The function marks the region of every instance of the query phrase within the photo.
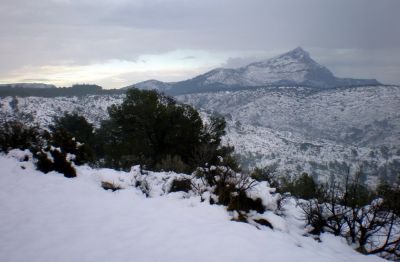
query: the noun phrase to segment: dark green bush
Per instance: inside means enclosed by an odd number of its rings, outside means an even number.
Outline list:
[[[23,150],[27,149],[32,150],[37,147],[43,144],[46,136],[45,131],[41,130],[37,127],[30,127],[20,122],[16,121],[5,122],[5,123],[1,125],[0,130],[0,151],[4,151],[6,152],[12,149],[19,149]]]
[[[288,176],[279,178],[278,182],[275,181],[274,183],[279,193],[285,193],[289,192],[293,196],[299,198],[309,200],[307,199],[317,198],[319,193],[319,189],[313,178],[306,173],[304,173],[297,177],[293,178]]]
[[[294,180],[293,189],[293,195],[300,198],[305,199],[311,199],[317,197],[317,185],[312,177],[307,174],[308,173],[304,173]]]
[[[276,166],[269,166],[267,167],[260,168],[258,167],[254,168],[254,169],[250,175],[252,178],[260,182],[263,181],[264,181],[268,182],[271,187],[275,188],[279,187],[279,182],[276,171]]]
[[[181,191],[185,192],[189,192],[192,188],[191,180],[187,178],[182,178],[178,179],[174,179],[171,184],[171,186],[169,192],[177,192]]]
[[[36,162],[37,169],[45,173],[52,171],[56,171],[60,173],[64,174],[64,176],[69,178],[76,177],[76,171],[71,162],[67,160],[67,155],[57,148],[47,148],[47,150],[42,150],[36,154],[37,160],[37,164]],[[50,160],[48,154],[50,154]]]
[[[88,122],[85,117],[81,116],[76,113],[65,113],[63,116],[54,118],[53,123],[50,127],[51,131],[55,132],[62,131],[69,133],[75,140],[81,143],[91,143],[94,138],[94,130],[93,125]]]
[[[227,210],[232,211],[237,211],[240,221],[245,222],[246,220],[246,214],[252,210],[262,213],[265,212],[266,208],[263,204],[260,198],[254,200],[248,196],[248,191],[255,186],[257,182],[245,174],[239,174],[227,166],[213,166],[209,168],[201,168],[196,171],[196,176],[204,181],[208,185],[214,189],[212,193],[216,195],[217,199],[216,204],[227,206]],[[211,204],[213,204],[214,200],[210,198]]]
[[[61,117],[54,119],[54,124],[49,127],[52,133],[50,142],[53,146],[58,147],[65,153],[69,153],[75,155],[74,163],[81,165],[95,160],[94,147],[94,142],[95,140],[93,132],[94,132],[93,126],[82,116],[75,114],[70,114],[66,113]]]
[[[183,162],[180,156],[176,156],[176,155],[172,157],[169,155],[168,155],[160,161],[161,162],[156,165],[155,169],[161,171],[174,171],[178,173],[186,173],[191,171],[189,166]]]

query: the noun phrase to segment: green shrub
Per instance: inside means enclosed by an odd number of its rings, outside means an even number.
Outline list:
[[[92,143],[94,136],[94,130],[93,125],[88,122],[85,117],[81,116],[76,113],[65,113],[63,116],[54,118],[53,123],[50,127],[51,131],[56,132],[62,130],[66,132],[78,141],[82,143]]]
[[[279,181],[276,174],[276,166],[273,165],[271,166],[261,168],[257,167],[254,169],[250,175],[252,178],[260,182],[262,181],[266,181],[271,187],[275,188],[279,187]]]
[[[171,186],[169,192],[177,192],[181,191],[185,192],[189,192],[192,188],[191,180],[187,178],[182,178],[178,179],[174,179],[171,184]]]
[[[277,186],[277,191],[280,193],[286,193],[288,192],[295,197],[308,200],[308,199],[317,198],[319,193],[319,189],[313,178],[306,173],[304,173],[299,176],[295,178],[292,178],[288,176],[280,178]]]
[[[37,160],[36,166],[38,170],[43,171],[41,172],[47,173],[51,171],[56,171],[60,173],[64,174],[64,176],[69,178],[76,177],[76,171],[71,162],[67,160],[67,155],[57,148],[47,148],[47,151],[41,151],[36,154]],[[48,155],[48,154],[50,155],[50,160]]]
[[[160,161],[161,162],[157,164],[155,169],[161,171],[174,171],[178,173],[185,173],[190,172],[190,170],[189,166],[182,161],[181,157],[176,155],[172,157],[169,155],[168,155]]]
[[[246,221],[246,214],[252,210],[261,213],[265,212],[266,208],[263,204],[260,198],[255,199],[255,200],[248,196],[248,191],[255,186],[257,182],[249,176],[245,174],[239,174],[227,166],[213,166],[209,168],[201,168],[196,171],[196,176],[204,181],[205,184],[214,189],[212,193],[216,195],[216,204],[227,206],[227,210],[237,212],[239,216],[239,220],[243,222]],[[214,201],[211,197],[210,201],[212,205]]]
[[[43,138],[46,137],[45,131],[40,130],[38,127],[30,127],[20,122],[16,121],[5,122],[5,123],[1,125],[0,130],[0,151],[4,151],[7,152],[11,149],[19,149],[23,150],[27,149],[32,150],[37,147],[44,143]]]
[[[95,158],[94,149],[94,141],[93,126],[87,122],[85,118],[76,114],[70,114],[66,113],[61,117],[54,119],[54,124],[50,126],[51,132],[52,130],[50,143],[54,146],[61,148],[63,152],[68,153],[75,155],[75,159],[73,160],[77,165],[81,165],[89,162],[93,162]]]

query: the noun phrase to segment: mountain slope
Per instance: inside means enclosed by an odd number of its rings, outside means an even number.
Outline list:
[[[250,168],[256,166],[275,166],[280,173],[287,172],[297,174],[307,172],[318,178],[334,176],[345,176],[350,167],[352,172],[359,170],[363,173],[365,179],[372,179],[369,184],[374,185],[378,177],[391,181],[395,180],[400,168],[400,87],[394,86],[374,86],[317,90],[303,87],[259,89],[230,92],[219,92],[195,94],[189,94],[178,96],[178,100],[192,105],[208,114],[216,113],[226,117],[228,124],[228,131],[224,141],[234,146],[236,151],[240,156],[244,165]]]
[[[174,83],[169,83],[163,82],[156,80],[152,79],[154,80],[149,80],[145,81],[132,85],[122,88],[124,89],[128,89],[133,87],[144,90],[156,90],[160,92],[165,92],[169,91],[172,87]]]
[[[297,133],[312,139],[328,139],[337,142],[363,146],[368,145],[394,145],[400,147],[400,86],[377,86],[375,87],[360,87],[319,90],[304,87],[259,89],[230,92],[192,94],[177,96],[180,101],[193,105],[197,108],[204,110],[213,111],[226,116],[234,122],[238,121],[243,124],[267,127],[279,131],[287,131]]]
[[[180,101],[191,104],[210,115],[214,112],[225,116],[228,123],[227,135],[224,139],[225,143],[234,145],[237,153],[241,156],[243,166],[251,168],[255,166],[277,165],[279,171],[299,174],[304,171],[319,177],[324,177],[346,175],[348,165],[354,169],[361,168],[364,174],[391,180],[396,177],[400,169],[400,87],[392,86],[365,87],[328,89],[317,89],[301,87],[286,88],[282,87],[264,88],[231,92],[219,92],[191,94],[176,96]],[[91,95],[93,96],[44,98],[38,97],[6,97],[0,99],[0,123],[7,120],[16,120],[25,121],[30,124],[37,123],[46,127],[53,121],[53,116],[61,116],[65,111],[79,113],[96,125],[108,117],[106,107],[123,102],[124,95]]]
[[[151,198],[147,198],[134,184],[138,177],[143,177],[138,170],[133,168],[130,172],[122,172],[109,169],[92,169],[86,166],[77,167],[78,175],[75,179],[68,179],[55,172],[45,174],[35,170],[32,162],[20,162],[12,156],[24,156],[14,151],[14,155],[0,156],[0,184],[4,186],[0,192],[0,251],[3,261],[11,262],[24,261],[80,261],[84,262],[95,261],[175,261],[208,261],[212,262],[231,261],[322,261],[332,262],[339,261],[350,262],[385,261],[377,256],[366,256],[356,252],[340,238],[327,234],[322,235],[320,241],[304,236],[304,222],[295,203],[289,204],[284,216],[280,217],[269,210],[262,214],[275,226],[274,230],[264,227],[230,221],[232,215],[219,205],[211,205],[206,201],[201,201],[200,197],[190,193],[177,192],[167,194],[168,185],[166,181],[183,176],[171,172],[165,173],[148,172],[145,178],[149,185]],[[103,190],[100,185],[103,180],[121,185],[123,189],[115,192]],[[274,200],[268,188],[264,188],[265,198]]]
[[[139,83],[133,86],[143,89],[152,89],[161,90],[171,94],[175,94],[194,93],[212,91],[231,90],[237,90],[251,87],[268,86],[305,86],[317,88],[328,88],[365,85],[379,85],[380,83],[374,79],[362,79],[340,78],[336,77],[325,67],[319,64],[312,59],[309,54],[300,47],[291,51],[267,60],[253,63],[237,69],[232,69],[218,68],[188,80],[174,83],[166,83],[152,80]]]

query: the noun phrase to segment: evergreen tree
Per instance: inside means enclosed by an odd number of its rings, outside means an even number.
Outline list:
[[[99,140],[104,142],[102,153],[106,166],[128,169],[134,164],[141,164],[152,169],[170,169],[182,171],[191,171],[208,160],[218,162],[217,154],[228,156],[232,151],[220,147],[221,136],[225,134],[225,121],[221,118],[212,118],[209,125],[204,125],[198,112],[189,105],[181,104],[171,97],[160,94],[155,91],[147,91],[135,89],[129,89],[122,104],[111,106],[108,110],[111,119],[103,122],[98,133]]]

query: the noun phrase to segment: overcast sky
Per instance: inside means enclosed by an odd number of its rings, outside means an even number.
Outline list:
[[[382,82],[400,84],[400,0],[394,0],[233,0],[43,0],[0,0],[0,83],[21,82],[40,82],[66,86],[76,83],[96,83],[108,88],[121,87],[149,79],[156,79],[164,81],[177,81],[193,77],[215,67],[238,67],[250,62],[271,57],[300,46],[307,50],[316,61],[326,66],[339,77],[376,78]]]

